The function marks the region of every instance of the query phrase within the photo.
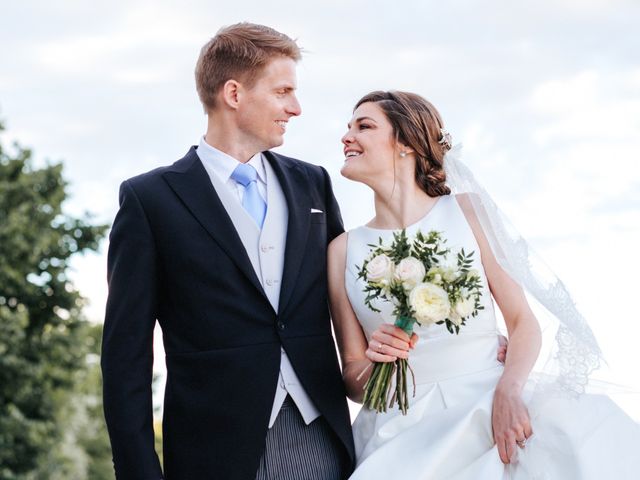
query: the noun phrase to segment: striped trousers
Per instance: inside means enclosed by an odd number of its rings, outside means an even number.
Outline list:
[[[345,480],[349,475],[347,455],[345,449],[324,418],[320,417],[306,425],[293,400],[287,396],[274,424],[267,432],[265,450],[260,460],[256,480]]]

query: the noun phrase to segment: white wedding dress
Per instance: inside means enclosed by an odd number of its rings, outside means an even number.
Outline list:
[[[425,217],[406,229],[410,238],[418,229],[425,233],[434,229],[442,232],[449,248],[456,252],[462,247],[467,252],[474,251],[474,266],[481,274],[484,287],[483,302],[484,308],[477,317],[469,319],[458,335],[449,334],[444,325],[414,328],[420,338],[408,361],[415,374],[416,388],[415,398],[410,396],[408,414],[404,417],[395,406],[382,414],[363,408],[353,424],[356,452],[357,468],[351,479],[461,480],[546,479],[555,480],[640,479],[640,427],[607,397],[586,394],[576,398],[554,398],[529,408],[534,433],[508,467],[501,462],[493,439],[491,419],[494,390],[503,370],[503,365],[497,361],[498,334],[494,309],[474,236],[454,195],[442,196]],[[381,322],[393,323],[392,305],[385,302],[375,303],[382,313],[375,313],[365,306],[364,283],[357,276],[357,266],[361,266],[370,249],[369,244],[376,244],[379,238],[391,242],[393,231],[362,226],[348,232],[345,282],[348,298],[368,338]]]

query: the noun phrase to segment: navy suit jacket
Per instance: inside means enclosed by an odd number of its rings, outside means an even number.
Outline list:
[[[254,480],[262,454],[279,373],[281,350],[283,346],[304,388],[334,432],[353,463],[353,442],[346,399],[330,324],[327,297],[326,251],[328,243],[344,230],[328,174],[323,168],[270,152],[265,152],[284,192],[289,211],[285,259],[278,313],[273,310],[253,269],[245,249],[196,152],[195,146],[179,161],[123,182],[120,192],[120,208],[111,230],[108,263],[109,290],[102,348],[104,407],[117,479],[157,480],[163,475],[154,447],[151,388],[153,352],[153,329],[157,319],[162,328],[167,370],[163,425],[164,476],[167,480],[220,479]],[[310,215],[311,207],[325,212]]]

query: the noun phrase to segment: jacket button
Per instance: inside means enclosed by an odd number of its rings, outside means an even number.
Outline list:
[[[278,329],[280,330],[284,330],[286,327],[286,326],[282,321],[278,321],[277,324]]]

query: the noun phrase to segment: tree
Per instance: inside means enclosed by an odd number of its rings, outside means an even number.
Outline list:
[[[23,479],[87,478],[92,467],[102,472],[106,437],[102,419],[99,372],[96,364],[101,326],[92,326],[82,316],[83,299],[70,281],[67,274],[70,259],[74,254],[97,249],[107,227],[103,225],[92,225],[90,216],[75,218],[64,213],[61,208],[66,195],[61,162],[34,169],[31,151],[15,143],[11,154],[0,145],[0,480]],[[90,478],[100,478],[96,472]]]

